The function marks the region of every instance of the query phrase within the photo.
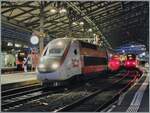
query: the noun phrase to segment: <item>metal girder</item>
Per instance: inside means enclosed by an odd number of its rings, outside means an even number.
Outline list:
[[[107,1],[102,1],[100,2],[99,0],[100,3],[95,4],[95,3],[89,6],[85,7],[84,4],[87,4],[85,2],[81,3],[80,2],[78,6],[81,7],[81,10],[87,10],[88,8],[92,8],[94,6],[99,6],[97,7],[101,6],[101,4]],[[89,2],[91,2],[90,0]]]
[[[114,10],[112,11],[117,11],[118,12],[120,7],[121,11],[122,11],[121,6],[117,4],[118,5],[116,5],[111,8],[107,8],[103,10],[99,11],[99,12],[94,14],[94,18],[96,19],[98,17],[105,17],[102,15],[106,14],[106,18],[108,16],[110,16],[105,13],[109,13],[107,12]],[[93,15],[90,15],[91,18]]]
[[[128,23],[126,23],[121,25],[119,24],[121,26],[116,26],[116,28],[109,28],[111,29],[107,28],[107,31],[112,31],[112,33],[117,30],[119,32],[123,30],[123,31],[127,30],[128,31],[131,27],[132,29],[134,25],[134,28],[137,28],[138,26],[138,29],[141,28],[141,24],[142,25],[141,23],[140,25],[138,20]],[[144,27],[142,27],[142,28],[143,28]]]
[[[47,28],[54,25],[59,24],[57,23],[69,24],[68,22],[64,22],[68,19],[64,19],[63,21],[54,21],[54,20],[50,22],[45,22],[48,23],[54,23],[52,24],[44,27]]]
[[[57,25],[48,29],[48,30],[53,29],[53,30],[58,30],[64,28],[65,27],[69,25],[65,24],[61,26],[59,26]],[[57,29],[55,29],[55,28],[56,28]],[[59,28],[60,29],[58,29],[58,28]]]
[[[102,16],[100,22],[101,23],[105,23],[105,22],[110,20],[111,19],[118,19],[122,18],[122,16],[130,14],[128,13],[132,13],[135,14],[133,13],[138,12],[142,11],[142,10],[138,8],[143,8],[145,6],[140,6],[137,8],[129,9],[130,10],[125,10],[121,9],[123,10],[118,10],[118,12],[114,13],[117,15],[112,14],[111,16],[107,15],[108,16]],[[95,21],[97,21],[97,18],[95,18]],[[107,18],[104,18],[105,17]],[[124,18],[124,17],[123,16],[123,18]]]
[[[17,17],[21,16],[25,14],[35,10],[35,8],[28,10],[21,13],[13,16],[11,17],[9,17],[9,19],[13,19]]]
[[[136,12],[133,9],[128,11],[128,12],[126,12],[126,14],[124,12],[120,14],[118,16],[110,17],[114,19],[110,21],[110,19],[104,21],[101,21],[101,22],[96,22],[102,25],[105,24],[105,22],[108,22],[109,21],[110,23],[109,23],[110,25],[109,26],[111,26],[112,25],[113,20],[115,20],[115,17],[117,19],[117,22],[116,23],[118,24],[118,22],[120,22],[120,21],[128,21],[128,19],[130,19],[130,18],[140,17],[141,14],[139,13],[139,14],[133,13]],[[138,9],[139,10],[139,12],[142,10]],[[137,11],[137,9],[135,9]],[[105,27],[107,27],[106,25]],[[131,15],[129,16],[129,15]],[[123,19],[123,20],[122,20]],[[96,20],[95,20],[96,21]],[[102,23],[102,24],[101,24]]]
[[[103,39],[107,44],[111,49],[111,46],[107,41],[97,26],[88,16],[84,16],[86,17],[83,17],[88,23],[93,25],[100,34],[100,36],[101,34]],[[85,15],[77,6],[70,2],[67,2],[68,6],[72,7],[74,10],[81,14]]]
[[[2,12],[2,14],[6,13],[12,10],[17,8],[18,7],[15,7],[11,8]],[[30,1],[28,2],[21,4],[24,5],[32,3],[34,1]],[[4,2],[3,0],[2,4]],[[6,1],[5,0],[5,2],[6,2]]]
[[[51,19],[44,22],[44,23],[50,23],[50,22],[54,22],[54,19]],[[64,18],[65,16],[64,15],[60,17],[55,18],[55,21],[60,19],[60,18]],[[35,25],[35,24],[31,24],[31,25]],[[37,23],[36,24],[37,24]]]
[[[60,22],[62,21],[59,22],[55,21],[51,21],[51,23],[54,23],[43,27],[46,28],[50,28],[48,27],[52,28],[49,26],[55,27],[57,24],[64,23],[59,26],[64,25],[69,23],[67,22]],[[37,25],[34,25],[34,27],[39,28],[38,25],[39,27],[38,23]],[[45,23],[45,25],[46,25],[46,24]]]
[[[19,29],[23,29],[29,32],[33,31],[32,30],[28,28],[25,27],[25,24],[21,23],[18,23],[18,22],[14,20],[9,20],[8,22],[8,18],[2,15],[1,17],[2,23],[3,23],[13,26],[17,27],[17,25]]]
[[[40,8],[37,6],[31,5],[25,4],[27,5],[17,5],[9,6],[11,5],[5,6],[2,5],[2,8],[11,8],[9,7],[14,8],[22,7],[26,7],[29,8],[27,7],[34,8]]]
[[[90,17],[91,16],[97,14],[102,11],[103,11],[107,10],[104,8],[110,5],[114,5],[117,4],[117,5],[119,4],[115,2],[113,3],[108,3],[107,5],[101,6],[101,5],[96,8],[92,10],[89,11],[91,12],[86,12],[83,16],[83,14],[78,17],[78,21],[79,20],[85,17],[86,16]],[[80,14],[80,13],[79,12],[79,14]]]
[[[31,16],[30,16],[24,19],[20,20],[20,22],[23,22],[32,18],[36,16],[33,15]],[[50,4],[52,3],[50,2],[46,4],[45,7],[46,7]],[[45,13],[45,14],[50,11],[48,10],[43,12]],[[40,20],[38,19],[34,21],[38,22]],[[50,16],[52,16],[51,14]],[[33,9],[34,9],[34,8],[33,7]],[[37,14],[37,16],[38,16],[38,15]]]
[[[29,25],[35,25],[39,23],[36,23],[40,20],[38,19],[30,23],[28,23],[26,24],[27,28]],[[54,20],[52,19],[48,20],[44,22],[49,22]],[[66,16],[62,16],[55,19],[56,20],[61,18]],[[52,15],[55,16],[57,14]],[[47,18],[46,16],[45,18]]]

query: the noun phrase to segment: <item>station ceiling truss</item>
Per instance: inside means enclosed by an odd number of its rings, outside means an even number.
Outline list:
[[[102,39],[105,43],[111,47],[115,47],[127,42],[136,41],[148,45],[149,19],[149,1],[123,1],[125,2],[119,1],[63,1],[43,1],[44,7],[44,31],[54,38],[62,37],[68,35],[68,34],[76,38],[85,38],[92,37],[94,33],[99,34]],[[14,2],[6,1],[2,1],[1,6],[2,22],[8,23],[7,22],[20,26],[25,29],[31,31],[40,29],[40,15],[41,1],[20,1]],[[50,10],[55,7],[57,11],[61,8],[66,8],[67,12],[62,14],[58,12],[54,13],[53,14]],[[83,22],[85,23],[82,26],[78,23]],[[72,23],[75,22],[79,24],[73,25]],[[92,28],[92,32],[87,31]]]

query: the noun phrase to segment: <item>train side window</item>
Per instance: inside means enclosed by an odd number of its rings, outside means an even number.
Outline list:
[[[75,55],[77,55],[77,49],[75,49],[74,52]]]
[[[96,45],[85,42],[80,41],[80,44],[82,48],[87,48],[97,50],[97,46]]]

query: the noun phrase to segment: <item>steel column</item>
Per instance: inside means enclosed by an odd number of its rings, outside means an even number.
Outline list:
[[[41,1],[40,10],[40,32],[43,33],[44,33],[44,27],[43,29],[44,25],[44,3],[45,2]],[[39,44],[40,54],[41,54],[43,50],[44,46],[44,37],[42,36],[41,35]]]

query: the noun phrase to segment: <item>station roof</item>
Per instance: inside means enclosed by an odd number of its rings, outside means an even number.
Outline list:
[[[65,36],[70,34],[74,37],[79,38],[85,38],[92,37],[94,33],[100,34],[105,37],[105,41],[107,41],[113,47],[119,46],[124,43],[129,43],[127,42],[133,41],[144,44],[148,46],[149,30],[148,31],[149,25],[149,1],[123,1],[125,2],[117,1],[61,1],[63,2],[57,1],[46,1],[42,2],[36,1],[25,1],[21,0],[16,2],[4,1],[1,2],[1,6],[2,22],[14,24],[23,28],[30,31],[36,30],[40,30],[40,15],[41,17],[40,10],[43,5],[44,7],[44,13],[43,11],[44,19],[44,31],[48,33],[52,37],[56,38]],[[58,13],[62,8],[66,9],[67,13]],[[55,8],[57,12],[52,11],[53,8]],[[84,22],[84,25],[81,25],[81,22]]]

